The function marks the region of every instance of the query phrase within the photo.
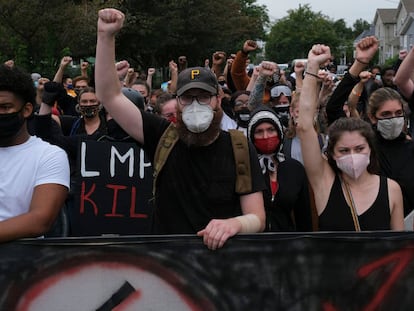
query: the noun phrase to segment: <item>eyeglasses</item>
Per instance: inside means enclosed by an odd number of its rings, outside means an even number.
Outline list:
[[[202,94],[198,95],[182,95],[178,97],[179,101],[180,104],[184,106],[190,105],[193,101],[195,99],[199,104],[204,105],[209,105],[211,101],[211,98],[215,95],[207,94]]]
[[[240,107],[244,106],[247,107],[248,105],[248,101],[239,101],[239,100],[235,102],[234,106],[236,107]]]

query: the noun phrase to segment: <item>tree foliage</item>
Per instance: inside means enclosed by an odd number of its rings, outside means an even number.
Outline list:
[[[190,0],[156,1],[152,2],[130,0],[123,3],[123,8],[127,15],[127,23],[120,35],[117,56],[128,59],[135,65],[144,68],[150,66],[160,67],[166,66],[171,59],[176,59],[181,55],[186,55],[190,65],[204,65],[204,59],[209,58],[215,51],[220,50],[230,53],[237,52],[244,40],[252,38],[265,38],[264,27],[268,22],[268,17],[264,7],[256,5],[254,0],[236,0],[218,1],[208,0],[202,1]]]
[[[369,22],[365,20],[361,19],[357,19],[354,23],[353,26],[354,30],[353,33],[355,37],[356,37],[364,31],[369,29],[371,26]]]
[[[149,67],[166,67],[171,59],[177,60],[178,56],[186,55],[190,66],[200,65],[216,51],[221,50],[231,54],[238,51],[246,39],[258,39],[266,41],[266,59],[282,62],[305,57],[311,45],[317,42],[328,44],[333,48],[333,55],[340,55],[345,51],[352,54],[352,40],[361,32],[369,27],[369,23],[363,20],[356,20],[353,30],[347,27],[343,19],[333,21],[320,13],[312,12],[309,5],[300,6],[297,10],[288,10],[288,15],[272,26],[270,34],[266,35],[265,30],[270,25],[266,6],[256,4],[256,0],[228,0],[224,1],[208,0],[169,0],[147,1],[125,0],[43,0],[39,1],[21,0],[0,0],[0,60],[14,59],[18,65],[30,71],[37,71],[50,76],[54,73],[62,56],[69,53],[75,60],[86,59],[95,55],[97,13],[100,8],[113,7],[121,9],[126,15],[125,25],[117,39],[117,58],[128,60],[134,68],[145,70]]]
[[[0,57],[3,61],[13,58],[18,65],[32,71],[37,71],[53,75],[63,54],[69,52],[74,59],[86,58],[95,56],[97,12],[101,7],[113,7],[121,9],[126,15],[126,24],[117,39],[117,57],[128,60],[132,65],[140,68],[167,66],[169,61],[180,55],[186,55],[191,65],[200,65],[217,50],[223,50],[230,53],[237,51],[245,39],[265,37],[264,28],[269,21],[265,7],[254,4],[256,0],[199,1],[195,0],[162,0],[156,1],[112,0],[44,0],[40,1],[18,0],[0,0]]]
[[[18,0],[0,0],[0,17],[2,21],[0,28],[0,58],[5,59],[14,59],[18,65],[31,71],[38,71],[52,75],[63,53],[69,50],[74,58],[94,55],[96,36],[96,12],[102,6],[102,1],[82,1],[44,0],[40,1]]]
[[[345,20],[341,19],[334,21],[320,12],[313,12],[308,4],[306,5],[299,5],[298,9],[288,11],[288,15],[273,25],[266,44],[266,58],[277,62],[284,63],[288,62],[296,58],[306,58],[309,50],[314,43],[322,43],[331,46],[331,52],[338,63],[338,59],[347,54],[349,58],[352,54],[352,42],[356,37],[354,31],[346,26]],[[362,28],[368,26],[361,20],[356,24]]]

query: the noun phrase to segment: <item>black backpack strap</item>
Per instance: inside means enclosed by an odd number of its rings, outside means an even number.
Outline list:
[[[178,140],[179,136],[174,124],[172,122],[164,132],[161,137],[158,143],[155,153],[153,164],[153,196],[155,196],[156,185],[156,181],[160,171],[161,171],[171,151],[175,144]]]
[[[284,142],[283,140],[282,152],[285,156],[287,158],[291,158],[291,154],[292,140],[294,139],[290,138],[285,138]]]
[[[237,174],[236,181],[235,191],[238,193],[248,193],[252,191],[250,159],[250,156],[248,144],[247,137],[240,131],[233,129],[229,131],[232,143],[233,151],[235,160],[236,174]]]
[[[80,126],[81,121],[82,119],[80,116],[79,118],[75,120],[75,121],[72,125],[71,130],[69,136],[75,136],[77,131]]]

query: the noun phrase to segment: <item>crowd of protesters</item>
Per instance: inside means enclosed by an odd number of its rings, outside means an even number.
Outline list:
[[[115,36],[122,28],[126,16],[114,8],[99,11],[94,80],[90,76],[88,63],[81,63],[81,75],[73,77],[66,75],[66,68],[72,60],[69,56],[63,57],[54,77],[50,79],[39,74],[26,75],[12,60],[3,63],[0,74],[0,159],[3,173],[0,190],[0,220],[11,225],[0,227],[0,241],[47,234],[61,207],[74,208],[69,179],[74,174],[82,140],[100,140],[105,136],[117,141],[129,141],[141,146],[154,164],[165,133],[175,138],[161,171],[157,171],[154,186],[153,232],[159,234],[198,234],[210,249],[222,247],[227,239],[238,233],[276,232],[404,230],[404,219],[414,208],[414,158],[413,127],[410,123],[414,100],[414,83],[412,79],[414,51],[401,51],[399,61],[394,67],[380,67],[372,62],[378,50],[378,40],[372,36],[364,38],[355,45],[355,58],[343,75],[338,75],[329,46],[316,44],[309,50],[307,60],[296,60],[288,71],[280,69],[276,60],[267,60],[251,67],[249,55],[259,47],[254,40],[246,40],[239,51],[217,51],[202,64],[188,64],[185,55],[169,63],[170,79],[157,88],[153,87],[154,68],[149,68],[146,75],[135,71],[126,60],[115,63]],[[247,188],[238,188],[238,165],[233,155],[232,134],[235,130],[243,135],[246,147],[241,151],[248,160]],[[28,168],[20,173],[20,166]]]

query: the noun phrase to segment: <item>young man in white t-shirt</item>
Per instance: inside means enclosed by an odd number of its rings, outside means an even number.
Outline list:
[[[30,76],[16,68],[0,65],[0,242],[3,242],[26,237],[39,237],[49,230],[65,201],[69,186],[69,165],[66,153],[62,149],[51,145],[34,136],[30,136],[27,127],[27,121],[33,113],[35,102],[35,90]]]

